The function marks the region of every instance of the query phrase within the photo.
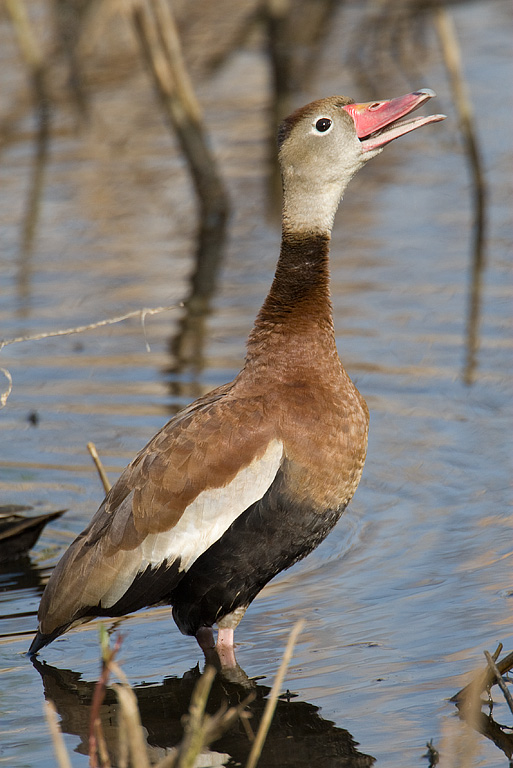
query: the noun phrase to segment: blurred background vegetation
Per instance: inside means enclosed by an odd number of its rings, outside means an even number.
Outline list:
[[[16,74],[10,71],[0,101],[0,167],[2,147],[26,140],[26,115],[32,112],[35,120],[33,166],[21,228],[20,249],[22,257],[30,255],[36,233],[52,137],[77,143],[102,145],[106,154],[120,149],[130,152],[134,145],[134,133],[145,133],[144,120],[153,118],[134,107],[144,101],[148,110],[157,106],[177,145],[189,172],[190,186],[184,185],[184,194],[196,197],[196,254],[180,330],[171,344],[176,369],[197,360],[204,317],[208,312],[224,248],[230,207],[229,197],[197,91],[208,92],[209,83],[240,49],[264,51],[268,64],[269,212],[279,212],[280,181],[276,162],[275,133],[280,120],[308,96],[309,86],[321,67],[326,39],[334,22],[342,13],[344,37],[341,41],[340,78],[356,82],[359,101],[382,98],[384,91],[399,92],[417,87],[429,57],[441,60],[445,66],[472,179],[473,239],[467,323],[467,356],[464,377],[470,384],[475,369],[486,218],[486,190],[470,102],[463,74],[457,35],[446,3],[435,0],[256,0],[217,0],[52,0],[5,0],[2,43],[5,62],[19,61]],[[153,107],[147,93],[152,85],[156,99]]]

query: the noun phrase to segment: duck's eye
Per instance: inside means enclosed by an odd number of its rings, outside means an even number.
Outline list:
[[[332,124],[332,120],[328,118],[319,118],[315,124],[315,128],[319,133],[323,133],[327,131],[331,128]]]

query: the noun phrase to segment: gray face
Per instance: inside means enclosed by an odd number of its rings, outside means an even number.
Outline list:
[[[366,161],[377,154],[380,150],[364,153],[352,118],[343,108],[350,100],[343,97],[333,97],[317,101],[298,111],[285,121],[280,132],[280,159],[284,188],[284,228],[299,231],[330,231],[333,218],[345,188],[354,174],[361,168]]]

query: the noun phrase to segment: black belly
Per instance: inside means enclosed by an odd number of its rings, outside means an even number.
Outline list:
[[[209,549],[204,552],[193,564],[170,595],[169,601],[173,606],[173,616],[180,630],[185,634],[195,635],[201,626],[211,626],[239,607],[247,607],[264,586],[276,575],[307,555],[322,542],[341,516],[345,506],[320,512],[304,505],[296,504],[275,486],[264,497],[246,510]]]

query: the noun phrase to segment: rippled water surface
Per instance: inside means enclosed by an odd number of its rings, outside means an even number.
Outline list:
[[[369,765],[358,751],[389,767],[420,765],[430,738],[439,748],[454,726],[454,706],[448,701],[499,642],[513,651],[512,540],[510,478],[512,450],[511,229],[511,12],[506,1],[461,3],[451,12],[456,22],[489,190],[485,269],[482,285],[479,345],[473,385],[465,385],[466,323],[472,242],[471,187],[454,105],[431,27],[423,60],[383,78],[382,98],[429,86],[439,94],[429,108],[447,113],[448,120],[405,137],[389,147],[352,182],[337,218],[332,247],[333,302],[340,355],[371,409],[370,448],[362,482],[349,510],[329,538],[310,557],[273,581],[254,602],[238,630],[238,659],[248,677],[259,677],[259,701],[273,680],[290,629],[300,616],[307,618],[284,686],[298,696],[280,705],[262,765]],[[0,764],[15,768],[56,765],[42,711],[44,692],[41,677],[25,656],[44,582],[71,538],[83,528],[103,497],[85,446],[95,441],[112,480],[171,414],[203,392],[233,377],[243,361],[244,341],[271,280],[279,246],[279,225],[267,217],[266,188],[268,73],[261,46],[248,44],[197,89],[232,205],[228,242],[210,315],[196,339],[196,364],[180,368],[169,351],[184,311],[180,307],[146,319],[145,335],[137,319],[87,333],[5,346],[0,363],[13,377],[13,390],[0,414],[0,504],[30,505],[37,512],[65,508],[69,511],[46,529],[27,560],[0,567]],[[94,118],[79,131],[69,107],[57,106],[33,251],[22,254],[20,229],[29,191],[34,150],[32,113],[28,107],[0,155],[0,336],[8,338],[79,325],[144,307],[178,305],[187,294],[194,253],[195,205],[186,170],[159,112],[142,70],[127,82],[106,77],[94,91]],[[179,634],[167,609],[157,608],[124,619],[121,664],[136,689],[154,756],[178,740],[199,654],[194,641]],[[99,664],[97,625],[91,624],[60,639],[42,653],[44,689],[57,705],[74,766],[87,766],[87,706]],[[359,98],[359,72],[342,65],[346,15],[337,13],[316,71],[296,103],[339,92]],[[1,22],[2,114],[22,99],[26,81],[5,19]],[[475,766],[506,765],[505,757],[489,740],[476,739]],[[242,763],[247,753],[242,735],[225,737],[212,749]],[[508,721],[504,704],[493,710],[498,722]]]

